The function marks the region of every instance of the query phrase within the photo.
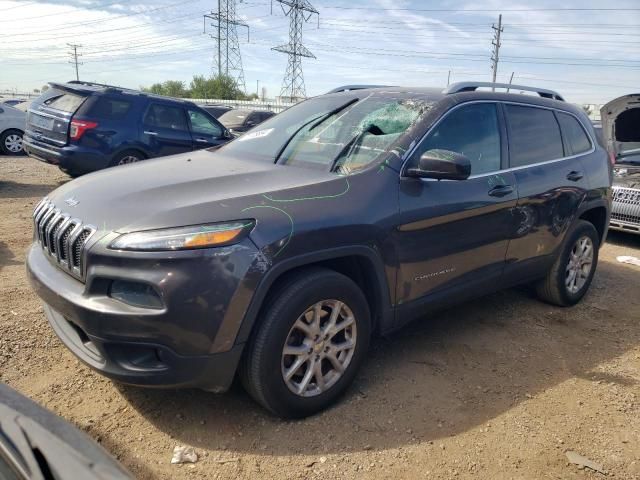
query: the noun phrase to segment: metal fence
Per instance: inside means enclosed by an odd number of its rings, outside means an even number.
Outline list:
[[[210,99],[189,99],[189,100],[199,104],[207,104],[224,105],[237,108],[256,110],[266,110],[278,113],[288,108],[295,103],[283,102],[277,99],[264,101],[256,100],[232,100]]]

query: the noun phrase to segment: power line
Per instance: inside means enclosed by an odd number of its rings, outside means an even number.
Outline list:
[[[346,10],[371,10],[394,11],[413,11],[436,12],[455,12],[457,13],[472,12],[546,12],[550,11],[557,12],[568,11],[566,12],[585,11],[592,11],[596,12],[607,11],[623,12],[632,11],[640,11],[640,8],[552,8],[512,8],[490,9],[486,8],[478,9],[455,9],[433,8],[403,8],[399,7],[393,8],[371,7],[352,7],[332,5],[324,5],[322,8]]]
[[[280,4],[283,11],[290,19],[289,40],[288,44],[273,47],[272,50],[288,54],[288,64],[281,91],[281,97],[286,97],[292,101],[306,97],[306,90],[302,68],[301,58],[317,58],[302,44],[302,30],[303,24],[310,20],[313,14],[317,14],[319,23],[319,12],[306,0],[275,0]],[[286,5],[289,10],[284,10]]]

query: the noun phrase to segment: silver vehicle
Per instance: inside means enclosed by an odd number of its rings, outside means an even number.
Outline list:
[[[26,113],[19,109],[1,103],[0,108],[0,153],[7,155],[18,155],[23,153],[23,136],[26,120]]]
[[[613,201],[610,224],[611,229],[640,234],[640,94],[630,94],[616,99],[605,105],[601,111],[603,137],[606,143],[614,165],[613,192]]]

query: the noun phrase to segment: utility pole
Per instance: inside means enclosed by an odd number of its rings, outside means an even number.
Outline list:
[[[450,84],[450,80],[451,70],[449,70],[448,73],[447,82],[447,86],[451,85]]]
[[[497,28],[495,24],[492,25],[492,29],[494,30],[494,37],[492,41],[493,49],[491,60],[492,62],[492,82],[495,83],[496,81],[499,59],[499,51],[501,44],[501,34],[504,30],[502,26],[502,16],[500,13]],[[492,87],[492,91],[496,91],[494,87]]]
[[[241,55],[237,31],[237,27],[247,27],[247,41],[250,41],[249,26],[245,23],[238,21],[236,15],[236,0],[218,0],[218,6],[217,13],[213,11],[209,14],[203,15],[203,33],[206,33],[207,27],[207,19],[212,20],[210,27],[214,27],[216,34],[210,34],[211,38],[215,39],[217,44],[217,55],[214,55],[213,67],[212,70],[217,72],[218,76],[225,75],[231,77],[242,91],[246,93],[246,88]]]
[[[82,47],[82,45],[76,44],[72,44],[68,43],[67,45],[74,50],[72,51],[74,52],[68,52],[71,57],[71,61],[68,63],[75,64],[76,80],[79,81],[79,71],[78,66],[83,64],[78,62],[78,57],[82,56],[80,53],[79,55],[77,49]]]
[[[259,82],[261,81],[257,80],[256,81],[256,96],[259,97]]]
[[[306,97],[306,91],[303,74],[301,60],[303,58],[316,58],[302,43],[302,28],[303,24],[309,21],[313,14],[317,14],[319,23],[319,12],[306,0],[275,0],[280,4],[284,14],[290,18],[289,43],[272,48],[272,50],[288,54],[288,64],[283,83],[280,96],[295,101]]]

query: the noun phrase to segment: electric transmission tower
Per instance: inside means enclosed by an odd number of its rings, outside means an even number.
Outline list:
[[[67,45],[72,49],[74,50],[69,52],[68,53],[72,59],[68,62],[75,65],[76,79],[78,82],[79,80],[79,71],[78,66],[83,64],[77,59],[82,55],[78,53],[78,48],[82,48],[82,45],[68,43]]]
[[[499,59],[499,50],[501,46],[501,34],[504,29],[502,26],[502,16],[500,13],[498,21],[498,25],[493,24],[492,28],[494,31],[494,37],[492,41],[493,49],[491,60],[492,80],[494,84],[496,81]],[[495,87],[491,89],[495,92]]]
[[[204,31],[206,34],[206,23],[208,19],[214,21],[209,25],[214,29],[214,33],[210,36],[216,40],[217,48],[214,53],[213,72],[219,76],[224,75],[231,77],[242,91],[246,91],[246,88],[241,55],[237,31],[237,27],[247,27],[247,40],[249,40],[249,26],[237,20],[236,13],[236,0],[218,0],[218,11],[205,14],[203,19],[204,23]]]
[[[319,15],[319,12],[306,0],[276,0],[281,6],[285,15],[290,17],[289,41],[287,44],[273,47],[272,50],[288,54],[288,64],[281,91],[281,97],[288,98],[293,102],[306,97],[306,91],[303,74],[301,61],[303,57],[308,58],[316,58],[302,43],[302,27],[305,22],[309,21],[313,14]]]

